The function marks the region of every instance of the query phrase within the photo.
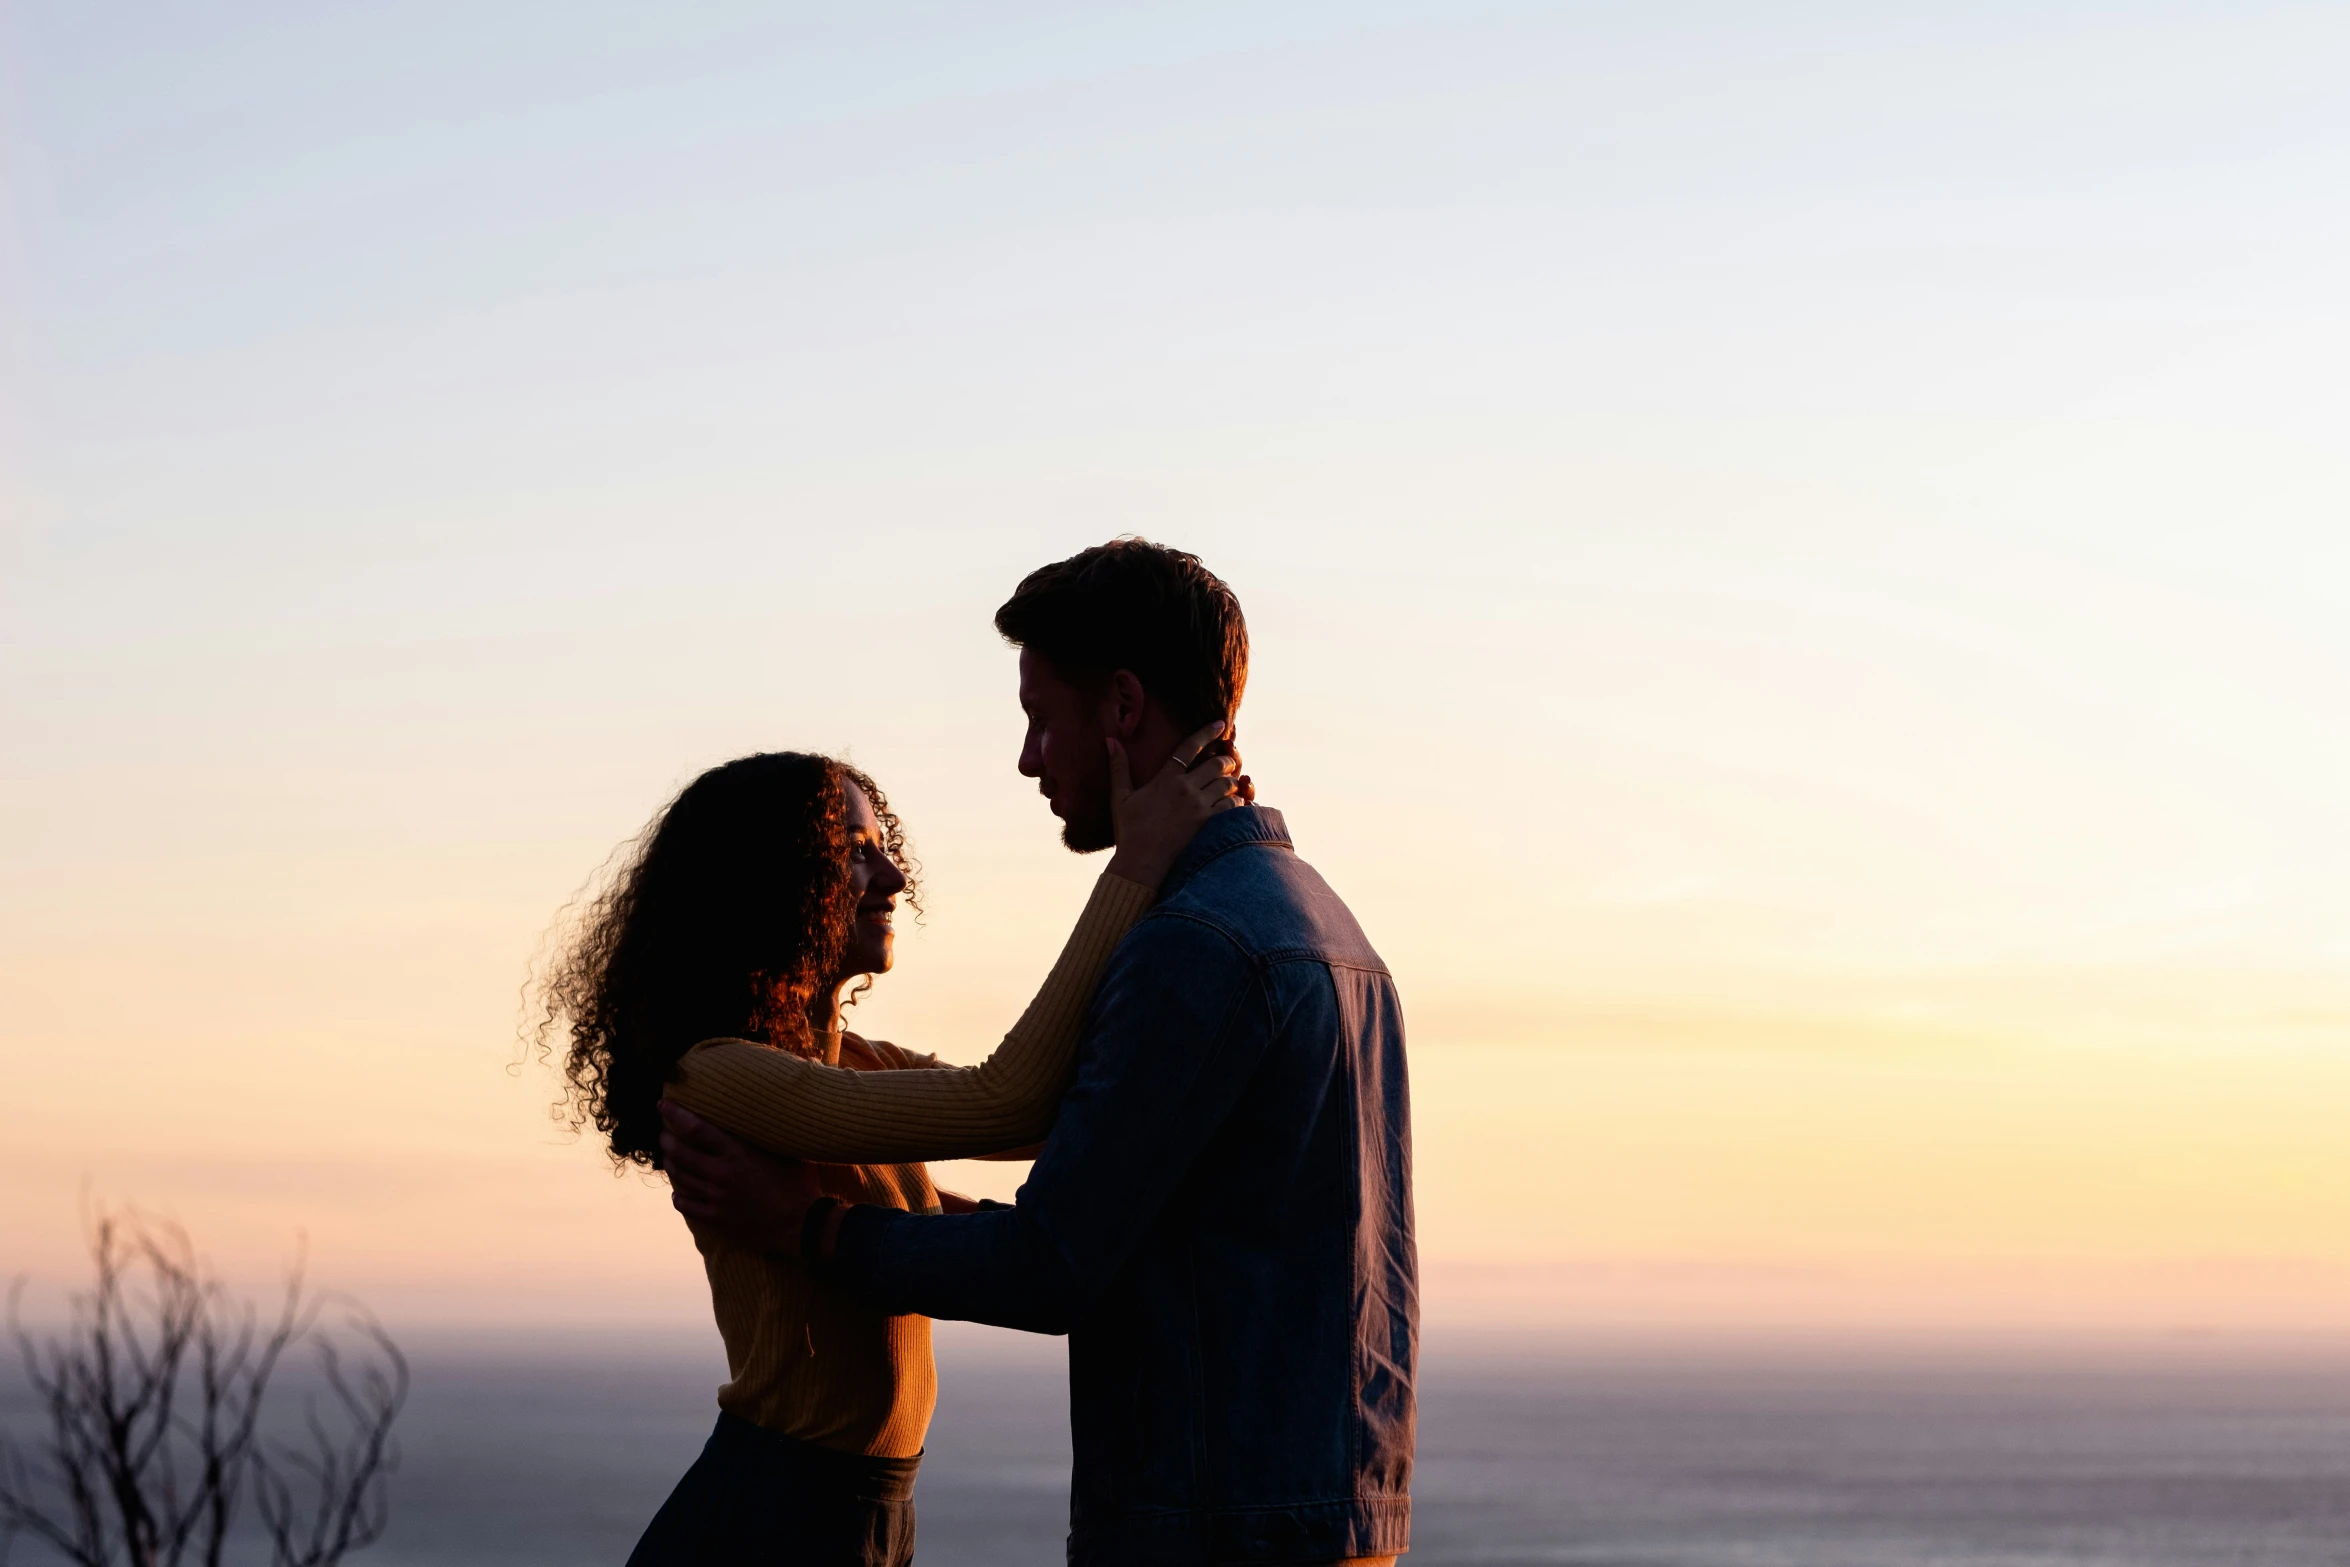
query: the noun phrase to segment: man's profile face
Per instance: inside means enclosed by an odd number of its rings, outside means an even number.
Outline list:
[[[1063,841],[1072,851],[1083,853],[1111,847],[1115,842],[1109,795],[1106,737],[1101,696],[1063,678],[1046,658],[1024,648],[1019,655],[1019,700],[1028,725],[1017,768],[1022,775],[1035,778],[1055,815],[1061,819]]]

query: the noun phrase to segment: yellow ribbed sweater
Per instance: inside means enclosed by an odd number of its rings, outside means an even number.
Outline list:
[[[920,1160],[994,1154],[1036,1143],[1048,1132],[1067,1084],[1085,1011],[1113,948],[1153,901],[1154,891],[1105,872],[1043,986],[994,1053],[977,1067],[941,1067],[933,1058],[853,1035],[824,1035],[824,1063],[742,1040],[703,1041],[684,1057],[668,1096],[738,1136],[779,1153],[821,1162],[824,1189],[847,1200],[937,1213],[937,1195]],[[882,1316],[828,1285],[813,1284],[794,1260],[714,1241],[701,1247],[731,1376],[718,1395],[721,1408],[769,1429],[841,1451],[894,1458],[919,1454],[936,1399],[928,1318]]]

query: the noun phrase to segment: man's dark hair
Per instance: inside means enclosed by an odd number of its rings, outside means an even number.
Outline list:
[[[1248,637],[1238,597],[1194,555],[1135,537],[1121,537],[1030,573],[995,614],[994,624],[1008,642],[1041,655],[1066,679],[1091,684],[1125,668],[1183,725],[1194,729],[1218,718],[1233,719],[1242,698],[1247,677]]]

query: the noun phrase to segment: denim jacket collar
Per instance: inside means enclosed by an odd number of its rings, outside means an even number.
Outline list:
[[[1232,849],[1255,843],[1267,843],[1294,848],[1280,811],[1264,806],[1246,806],[1216,814],[1200,828],[1161,885],[1160,898],[1170,897],[1205,865]]]

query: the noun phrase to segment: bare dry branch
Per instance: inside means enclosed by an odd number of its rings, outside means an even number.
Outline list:
[[[355,1303],[309,1294],[297,1260],[275,1316],[265,1322],[251,1304],[234,1302],[204,1270],[184,1230],[169,1221],[128,1208],[86,1216],[95,1286],[75,1296],[66,1330],[39,1340],[22,1324],[22,1280],[10,1293],[8,1321],[47,1434],[24,1444],[0,1438],[0,1567],[18,1536],[39,1541],[78,1567],[222,1567],[232,1546],[269,1551],[273,1567],[328,1567],[380,1537],[387,1515],[385,1480],[398,1461],[391,1433],[409,1388],[408,1366],[390,1336]],[[284,1353],[299,1341],[314,1346],[330,1410],[307,1398],[299,1438],[281,1434],[266,1416]],[[337,1330],[362,1349],[356,1370],[346,1366]],[[249,1492],[260,1528],[236,1528]],[[340,1311],[334,1331],[319,1326],[330,1304]]]

